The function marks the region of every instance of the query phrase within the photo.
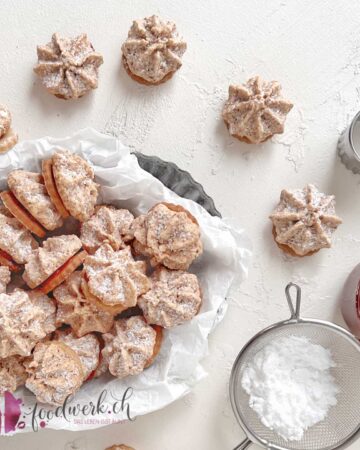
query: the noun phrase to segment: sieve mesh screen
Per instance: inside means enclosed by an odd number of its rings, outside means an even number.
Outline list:
[[[343,443],[347,442],[360,428],[360,346],[337,328],[330,324],[313,321],[300,320],[289,323],[284,322],[260,334],[240,355],[233,370],[232,389],[232,397],[234,406],[240,420],[245,428],[265,446],[275,449],[304,450],[329,450],[337,448]],[[249,406],[249,395],[242,389],[241,382],[243,370],[259,350],[272,340],[290,335],[307,337],[312,343],[320,345],[330,350],[337,367],[330,369],[340,389],[337,399],[337,405],[331,408],[326,419],[306,431],[302,440],[298,441],[287,441],[263,425],[257,415]]]

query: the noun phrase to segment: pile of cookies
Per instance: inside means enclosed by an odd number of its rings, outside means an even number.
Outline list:
[[[36,395],[37,401],[60,406],[69,395],[74,395],[86,381],[108,372],[114,377],[121,378],[138,374],[151,365],[161,348],[163,329],[180,325],[192,319],[199,311],[202,301],[200,285],[196,275],[188,272],[190,265],[203,251],[199,226],[195,218],[181,206],[167,203],[156,204],[145,214],[135,218],[130,211],[109,205],[97,204],[100,187],[95,181],[93,168],[85,159],[64,149],[58,149],[49,160],[42,161],[42,174],[13,169],[7,176],[8,189],[0,194],[3,204],[0,208],[0,342],[0,393],[15,390],[23,384]],[[78,232],[74,234],[65,234],[67,220],[75,221]],[[22,277],[23,286],[10,282],[14,273]]]

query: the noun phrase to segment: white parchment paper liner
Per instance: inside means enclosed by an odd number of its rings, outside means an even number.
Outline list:
[[[201,206],[190,200],[184,199],[168,189],[161,182],[139,167],[137,160],[119,140],[99,133],[92,129],[84,129],[67,138],[60,139],[47,137],[37,140],[20,142],[12,151],[0,156],[0,188],[5,190],[7,173],[12,169],[21,168],[32,171],[40,171],[42,159],[50,157],[56,148],[63,147],[84,157],[93,164],[97,182],[101,184],[101,201],[130,209],[136,215],[144,213],[157,202],[166,201],[183,205],[196,217],[200,225],[204,247],[204,253],[190,269],[199,276],[203,292],[203,304],[200,312],[191,322],[166,331],[161,351],[154,364],[140,375],[120,380],[106,376],[86,383],[76,395],[69,405],[96,402],[104,388],[108,391],[104,404],[110,412],[115,398],[121,399],[127,388],[131,387],[134,391],[129,401],[131,416],[146,414],[164,407],[189,392],[206,374],[199,362],[208,353],[208,336],[217,323],[222,319],[226,311],[225,299],[231,285],[235,279],[240,280],[246,275],[250,253],[249,242],[243,230],[232,227],[224,220],[209,215]],[[114,420],[126,420],[125,411],[118,414],[113,413],[73,417],[44,419],[46,428],[76,430],[92,429],[105,425]],[[24,388],[15,392],[15,397],[24,400],[20,410],[25,412],[24,427],[15,431],[32,431],[31,420],[31,413],[36,403],[33,395]],[[37,405],[48,411],[55,409],[44,405]]]

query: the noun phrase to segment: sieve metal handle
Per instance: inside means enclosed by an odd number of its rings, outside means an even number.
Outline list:
[[[301,295],[301,288],[297,285],[291,282],[286,286],[285,291],[287,300],[291,314],[291,319],[299,319],[300,317]],[[294,304],[290,291],[293,286],[296,290],[296,295],[295,306],[294,308]]]
[[[244,438],[244,442],[243,440],[239,445],[234,448],[234,450],[244,450],[249,447],[252,443],[247,437],[245,440]]]

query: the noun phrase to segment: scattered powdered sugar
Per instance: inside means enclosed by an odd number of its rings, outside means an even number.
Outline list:
[[[313,344],[307,337],[290,336],[275,339],[256,353],[252,360],[245,369],[242,376],[242,387],[250,396],[249,405],[258,415],[262,423],[267,427],[273,430],[285,439],[290,441],[301,440],[305,430],[326,418],[330,407],[337,404],[336,394],[340,391],[329,369],[336,366],[332,358],[330,350],[326,349],[319,345]]]

